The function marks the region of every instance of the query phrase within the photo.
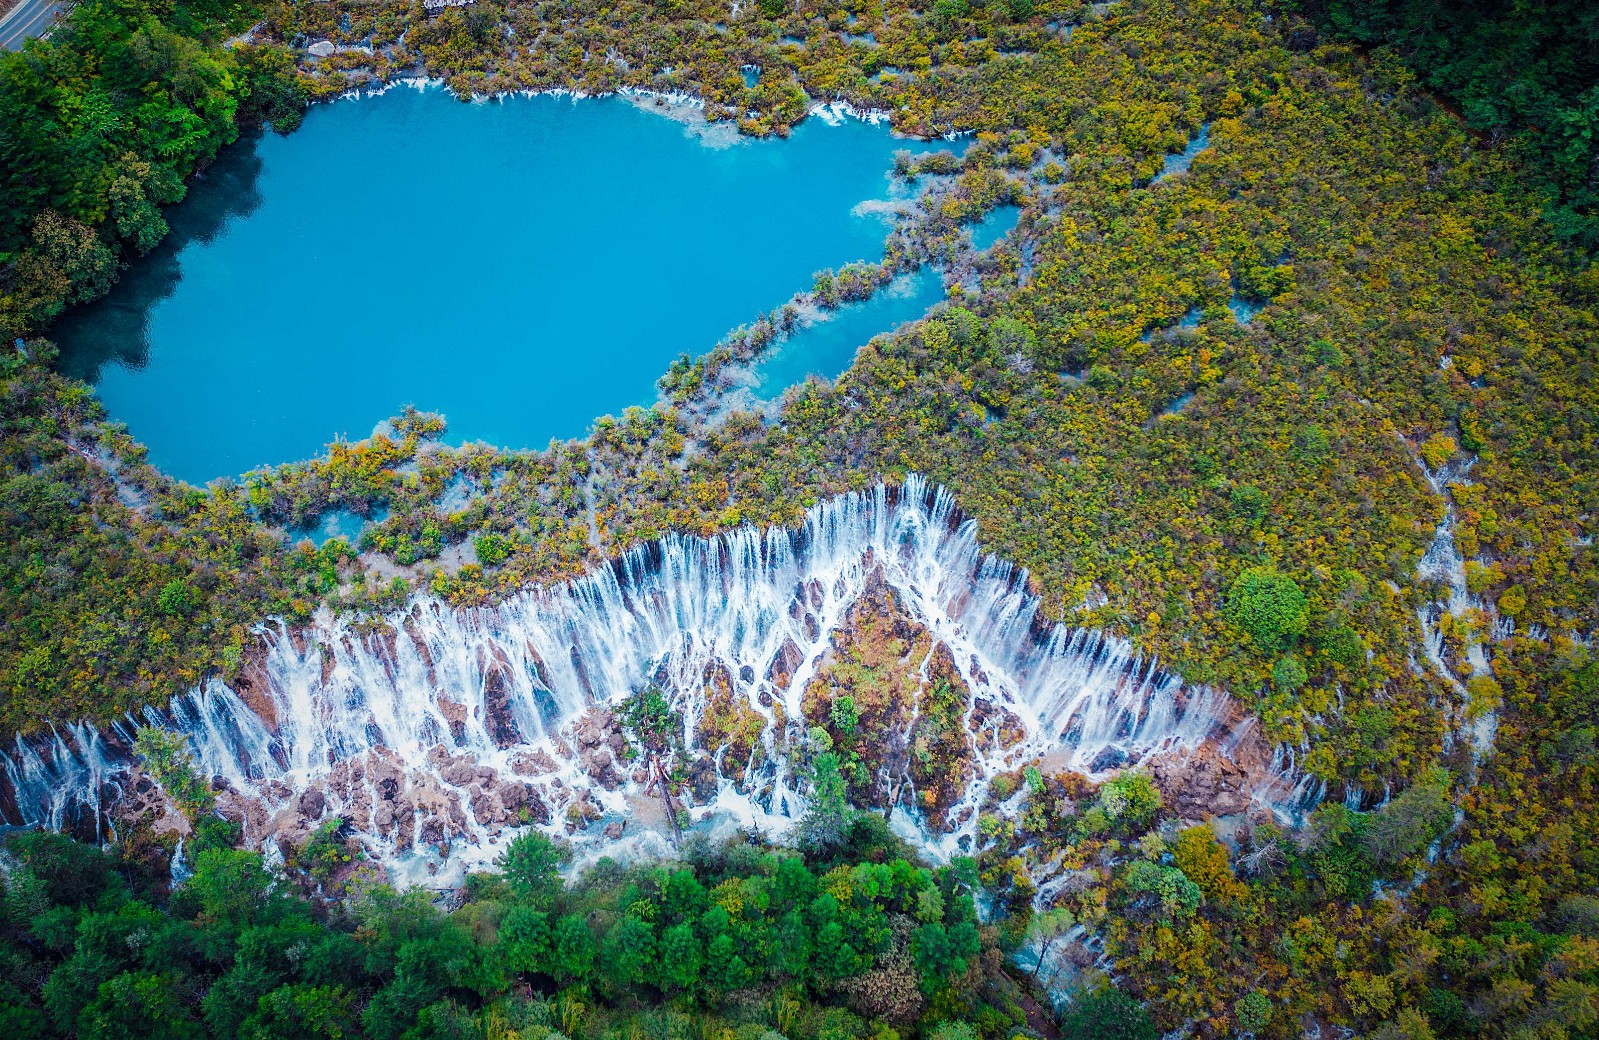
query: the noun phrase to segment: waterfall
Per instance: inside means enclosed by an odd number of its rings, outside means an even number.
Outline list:
[[[892,588],[906,614],[946,650],[966,687],[971,780],[946,832],[935,833],[910,806],[893,811],[894,824],[938,857],[971,847],[979,807],[994,776],[1039,760],[1092,775],[1213,740],[1228,749],[1231,706],[1223,694],[1186,685],[1119,639],[1044,621],[1024,571],[980,551],[975,522],[960,519],[950,496],[913,475],[902,484],[838,496],[812,507],[798,530],[742,528],[710,539],[672,535],[638,546],[578,581],[525,591],[495,606],[458,610],[426,595],[376,622],[321,613],[303,630],[272,622],[257,630],[265,646],[248,684],[214,679],[168,705],[100,728],[80,724],[18,741],[4,758],[3,813],[17,823],[58,828],[100,820],[128,794],[133,730],[147,722],[185,733],[225,812],[244,820],[246,839],[263,846],[339,814],[397,880],[442,879],[491,861],[524,826],[566,833],[590,856],[663,847],[639,773],[618,737],[606,738],[603,710],[653,683],[681,715],[688,757],[715,756],[714,797],[696,799],[691,825],[752,828],[777,836],[806,810],[806,782],[790,762],[805,733],[802,695],[827,658],[840,624],[873,580]],[[712,677],[761,723],[760,746],[743,761],[695,744]]]
[[[1444,500],[1445,512],[1435,531],[1434,538],[1417,565],[1418,579],[1438,582],[1446,588],[1445,596],[1416,610],[1421,647],[1433,671],[1448,684],[1460,700],[1466,701],[1467,689],[1448,659],[1448,648],[1438,622],[1443,612],[1460,621],[1470,622],[1472,613],[1483,610],[1488,616],[1491,637],[1498,639],[1500,630],[1498,613],[1468,590],[1464,560],[1456,543],[1457,512],[1450,484],[1469,484],[1469,474],[1477,460],[1473,457],[1461,463],[1449,462],[1435,472],[1418,459],[1429,487]],[[1497,711],[1484,711],[1473,723],[1462,720],[1463,733],[1469,739],[1474,756],[1479,759],[1492,750],[1498,727]],[[1462,663],[1469,671],[1469,677],[1492,676],[1492,668],[1482,635],[1469,627],[1462,639]]]

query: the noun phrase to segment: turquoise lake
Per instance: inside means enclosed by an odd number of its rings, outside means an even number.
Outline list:
[[[512,449],[583,435],[596,417],[656,399],[655,382],[676,355],[705,353],[728,333],[808,287],[816,270],[880,257],[890,224],[865,203],[890,197],[892,153],[950,147],[894,138],[882,127],[808,119],[786,140],[749,140],[669,118],[624,98],[517,97],[465,105],[441,90],[396,88],[382,95],[315,106],[293,136],[267,136],[232,147],[167,215],[174,232],[154,253],[130,266],[110,297],[64,316],[52,333],[62,347],[61,370],[94,383],[109,412],[150,448],[151,462],[194,484],[316,454],[334,437],[360,438],[407,403],[447,415],[450,442],[481,440]],[[794,337],[761,378],[763,397],[811,373],[835,377],[870,336],[921,314],[939,298],[937,276],[924,273],[896,292],[815,329],[821,340]]]
[[[851,365],[857,348],[877,335],[922,316],[945,297],[940,274],[925,267],[898,278],[866,300],[842,305],[830,312],[816,315],[810,322],[776,343],[755,367],[754,393],[757,399],[776,400],[786,388],[813,376],[833,379]]]

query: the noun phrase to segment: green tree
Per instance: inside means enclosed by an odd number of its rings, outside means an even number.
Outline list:
[[[1150,895],[1156,898],[1165,917],[1181,919],[1192,916],[1204,902],[1204,895],[1198,885],[1178,868],[1162,866],[1147,860],[1137,860],[1128,868],[1125,880],[1130,892],[1136,895]]]
[[[1454,820],[1454,807],[1449,798],[1449,775],[1441,770],[1436,770],[1393,799],[1368,819],[1363,841],[1367,852],[1379,866],[1392,866],[1421,851],[1432,841],[1443,834]]]
[[[498,929],[498,952],[503,966],[508,972],[553,974],[551,967],[553,940],[547,913],[528,906],[512,906],[507,909]]]
[[[740,989],[750,984],[751,979],[747,965],[737,951],[737,945],[733,936],[723,933],[712,938],[706,946],[705,982],[716,991],[727,992]]]
[[[1036,948],[1036,959],[1034,968],[1031,974],[1034,979],[1038,978],[1050,951],[1061,938],[1069,933],[1076,923],[1074,916],[1067,907],[1056,907],[1034,915],[1028,926],[1027,937],[1029,944]]]
[[[12,833],[4,844],[30,878],[38,882],[41,894],[48,904],[66,907],[76,907],[118,898],[126,887],[111,858],[98,848],[77,842],[64,835],[46,830]],[[7,878],[8,894],[17,893],[21,879],[16,871]]]
[[[1253,1033],[1263,1030],[1271,1023],[1273,1008],[1270,998],[1265,994],[1257,990],[1244,995],[1234,1005],[1234,1015],[1240,1030]]]
[[[154,779],[191,821],[199,819],[214,807],[215,797],[208,782],[201,774],[189,748],[188,739],[179,733],[152,726],[137,729],[133,746],[134,751]]]
[[[1293,579],[1278,572],[1271,565],[1247,568],[1232,584],[1226,607],[1228,620],[1251,635],[1264,651],[1273,652],[1288,648],[1308,628],[1308,605],[1304,593]]]
[[[846,798],[846,785],[841,772],[839,756],[833,750],[817,755],[812,767],[813,792],[811,802],[797,829],[798,840],[802,847],[821,853],[836,849],[843,842],[852,814]]]
[[[834,726],[846,737],[854,737],[859,724],[860,716],[855,701],[849,695],[842,695],[832,702],[830,710],[830,719]]]
[[[585,983],[591,978],[598,950],[593,935],[583,917],[576,915],[565,915],[558,920],[553,931],[553,948],[551,958],[551,972],[562,984]]]
[[[1157,1040],[1160,1034],[1152,1021],[1139,1003],[1119,990],[1109,986],[1079,995],[1062,1017],[1061,1032],[1065,1040]]]
[[[260,854],[252,851],[229,849],[210,849],[196,857],[194,873],[186,885],[185,895],[196,905],[201,921],[225,929],[238,930],[273,919],[291,905],[283,894],[273,892],[273,876],[265,867]]]
[[[655,929],[649,922],[628,914],[607,931],[602,946],[602,961],[604,974],[613,986],[620,988],[636,988],[649,983],[657,954]]]
[[[1307,672],[1299,657],[1293,654],[1287,654],[1275,662],[1272,669],[1272,682],[1275,689],[1282,693],[1291,693],[1303,687],[1308,680]]]
[[[500,860],[501,872],[519,897],[539,906],[548,907],[562,888],[560,869],[570,858],[570,849],[563,844],[558,845],[540,831],[530,831],[513,839]]]
[[[1348,625],[1339,625],[1323,631],[1316,640],[1324,655],[1347,672],[1358,675],[1364,670],[1367,663],[1367,645],[1358,632]]]
[[[175,973],[129,972],[100,985],[97,995],[80,1014],[76,1035],[87,1040],[199,1040],[204,1035],[180,993],[181,977]]]
[[[968,0],[936,0],[933,11],[935,22],[944,27],[952,27],[954,23],[969,16],[970,12],[970,5]]]
[[[1300,429],[1295,438],[1295,455],[1304,462],[1319,462],[1325,459],[1331,450],[1331,441],[1325,430],[1320,425],[1308,424]]]
[[[253,1013],[244,1023],[239,1032],[241,1036],[257,1040],[345,1040],[359,1035],[360,1025],[354,995],[342,986],[322,986],[299,983],[278,988],[260,998]]]
[[[699,986],[704,957],[701,943],[692,926],[685,922],[667,929],[661,936],[657,969],[657,980],[662,989],[670,993],[694,992]]]

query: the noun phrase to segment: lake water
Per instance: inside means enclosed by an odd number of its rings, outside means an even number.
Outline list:
[[[901,324],[921,317],[945,297],[940,273],[925,267],[898,278],[867,300],[845,304],[833,310],[818,313],[771,348],[769,353],[755,368],[754,394],[758,399],[775,400],[789,387],[814,376],[833,380],[849,367],[859,346],[870,341],[877,334],[891,331]]]
[[[466,105],[438,89],[396,89],[381,96],[314,106],[297,134],[240,144],[228,152],[169,214],[170,240],[130,268],[109,298],[65,316],[52,333],[62,346],[62,371],[95,383],[109,412],[150,448],[151,462],[192,483],[317,454],[335,435],[358,439],[406,404],[446,413],[452,441],[479,440],[518,449],[583,435],[597,416],[655,400],[655,381],[679,353],[703,354],[726,334],[808,287],[816,270],[880,257],[889,224],[861,202],[889,197],[892,152],[947,147],[895,139],[882,127],[808,119],[786,140],[748,140],[644,110],[627,99],[516,98]],[[838,374],[855,347],[901,320],[904,297],[890,296],[867,316],[888,321],[881,329],[837,322],[849,341],[815,363],[791,357],[793,372]]]

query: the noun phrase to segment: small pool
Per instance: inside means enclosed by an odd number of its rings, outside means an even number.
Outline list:
[[[973,225],[970,232],[973,248],[980,252],[986,251],[996,244],[1016,227],[1021,213],[1020,207],[1009,205],[1000,205],[991,210],[977,223]]]

